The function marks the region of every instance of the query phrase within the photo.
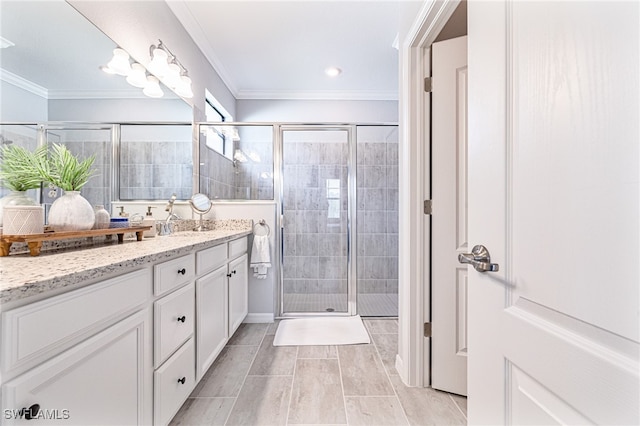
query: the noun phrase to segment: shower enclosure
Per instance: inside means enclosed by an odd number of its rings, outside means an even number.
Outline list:
[[[281,146],[280,210],[281,240],[281,285],[280,316],[329,315],[398,316],[398,267],[398,169],[397,165],[398,153],[397,125],[309,125],[299,126],[281,125],[279,131]]]

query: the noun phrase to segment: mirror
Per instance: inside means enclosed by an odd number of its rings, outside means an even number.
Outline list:
[[[203,223],[203,215],[207,213],[211,210],[212,206],[212,202],[206,195],[199,193],[192,196],[190,200],[190,204],[193,210],[200,215],[199,224],[193,231],[204,231],[208,230]]]
[[[39,123],[50,122],[78,122],[115,123],[137,121],[152,121],[193,122],[192,107],[163,85],[164,98],[154,99],[146,97],[140,89],[129,85],[123,76],[106,74],[99,67],[108,63],[116,44],[64,0],[44,1],[0,1],[0,94],[0,123],[17,122]],[[145,163],[154,190],[143,193],[144,197],[138,197],[137,181],[129,181],[131,163],[124,162],[125,188],[123,200],[165,200],[165,193],[178,192],[183,200],[192,194],[192,132],[188,130],[181,133],[180,139],[149,138],[149,133],[143,138],[129,137],[127,143],[163,144],[161,168],[154,169],[151,164]],[[47,133],[47,140],[54,137],[66,145],[74,145],[72,152],[87,156],[95,152],[99,157],[99,175],[85,186],[89,201],[93,204],[109,204],[113,178],[110,174],[112,148],[110,135],[83,133],[83,141],[75,137],[81,132],[58,128]],[[4,125],[0,127],[2,137],[29,148],[37,143],[32,131]],[[180,149],[164,149],[167,142],[180,145]],[[178,186],[159,189],[159,184],[175,185],[179,181]],[[156,170],[162,169],[155,177],[152,173]]]

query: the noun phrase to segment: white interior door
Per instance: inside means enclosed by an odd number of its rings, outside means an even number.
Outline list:
[[[474,424],[640,424],[639,323],[639,95],[639,2],[508,2],[468,2],[469,47],[469,243],[486,245],[493,261],[500,264],[499,272],[477,272],[469,267],[469,423]]]
[[[463,395],[467,395],[467,266],[457,262],[458,253],[468,252],[467,221],[467,36],[432,44],[432,198],[433,202],[432,225],[432,278],[431,282],[432,344],[431,384],[433,388]]]

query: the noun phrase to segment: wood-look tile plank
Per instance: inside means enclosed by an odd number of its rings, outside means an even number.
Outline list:
[[[337,359],[298,359],[296,366],[296,370],[294,378],[288,420],[288,424],[346,424],[346,418],[343,395],[340,380],[339,364]]]
[[[212,366],[205,374],[192,393],[191,397],[236,397],[238,394],[249,369],[258,349],[258,346],[226,346],[222,351]]]
[[[188,398],[170,423],[170,426],[184,426],[207,425],[224,425],[227,418],[235,402],[235,398]]]
[[[268,335],[275,335],[278,326],[281,320],[277,319],[273,321],[275,322],[269,324],[266,333]]]
[[[377,425],[381,426],[386,425],[392,426],[408,425],[407,419],[400,403],[396,396],[388,397],[345,397],[347,416],[349,426],[364,426]]]
[[[448,393],[439,391],[429,388],[406,387],[402,382],[399,376],[390,376],[396,392],[406,414],[410,425],[466,425],[466,419],[451,398]]]
[[[226,424],[229,425],[249,425],[253,426],[264,425],[285,425],[287,420],[288,405],[291,393],[292,381],[292,377],[280,376],[247,376],[245,383],[238,396],[236,403],[231,412]]]
[[[259,346],[261,343],[269,324],[263,323],[243,323],[238,328],[227,344],[228,346],[243,345]]]
[[[381,360],[380,359],[373,344],[365,345],[350,345],[338,346],[338,352],[345,396],[389,396],[394,395],[393,389],[390,383]]]
[[[398,333],[398,323],[397,319],[364,319],[363,321],[370,333],[375,334],[389,334]]]
[[[297,358],[300,359],[332,359],[337,358],[337,350],[336,346],[299,346]]]
[[[395,368],[395,363],[398,345],[398,334],[371,334],[372,339],[379,353],[386,370],[389,375],[397,375],[398,373]]]
[[[296,361],[296,357],[298,348],[295,346],[273,346],[274,335],[267,335],[263,340],[262,344],[249,371],[249,375],[293,375]]]

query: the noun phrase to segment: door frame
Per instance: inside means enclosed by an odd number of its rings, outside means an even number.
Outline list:
[[[396,357],[396,368],[403,382],[408,385],[422,387],[430,385],[429,369],[424,367],[430,364],[430,337],[424,337],[424,324],[430,320],[430,264],[424,260],[431,259],[430,241],[431,237],[430,218],[424,214],[423,201],[430,198],[430,111],[429,98],[424,90],[425,64],[428,59],[428,50],[459,4],[461,0],[432,0],[424,3],[406,36],[400,50],[400,90],[399,109],[400,121],[399,189],[399,332],[398,353]]]

